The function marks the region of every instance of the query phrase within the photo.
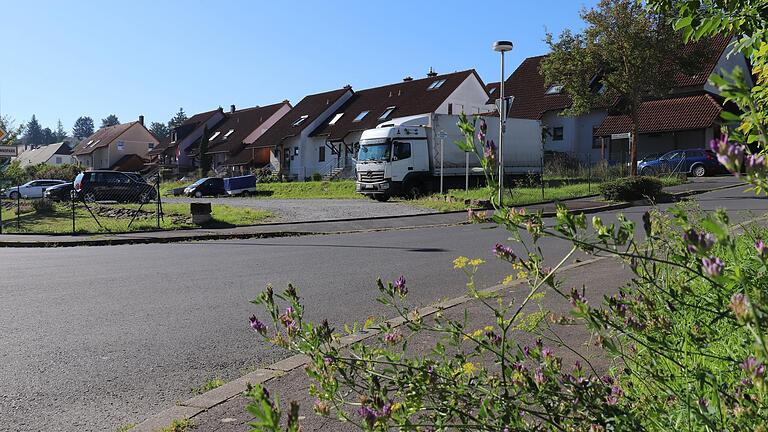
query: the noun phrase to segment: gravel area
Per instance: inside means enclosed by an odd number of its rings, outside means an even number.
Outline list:
[[[407,215],[414,215],[433,212],[431,210],[396,202],[379,202],[367,199],[269,199],[247,198],[203,198],[199,199],[175,197],[162,199],[167,203],[180,203],[203,202],[272,211],[278,218],[279,222],[296,222],[343,219]]]

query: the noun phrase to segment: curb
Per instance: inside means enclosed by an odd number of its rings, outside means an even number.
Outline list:
[[[296,354],[252,372],[212,390],[193,397],[148,418],[132,428],[130,432],[153,432],[167,426],[175,420],[184,419],[192,419],[208,410],[240,395],[246,390],[249,384],[262,384],[282,376],[308,364],[309,358],[301,354]],[[467,303],[474,299],[466,295],[462,295],[457,297],[415,309],[414,313],[423,318]],[[371,338],[380,334],[379,326],[373,326],[368,330],[364,330],[339,338],[339,348],[345,348],[353,344]],[[499,284],[477,291],[482,294],[491,294],[523,284],[526,280],[518,280],[508,284]],[[560,271],[570,270],[595,263],[610,257],[597,257],[561,267]],[[406,320],[399,316],[382,321],[382,323],[397,328],[405,324]]]

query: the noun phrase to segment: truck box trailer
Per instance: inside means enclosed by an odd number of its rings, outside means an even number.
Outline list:
[[[414,196],[440,189],[441,166],[445,191],[449,188],[464,187],[465,177],[468,172],[473,184],[478,184],[483,178],[480,162],[475,155],[466,153],[457,146],[456,142],[465,139],[457,124],[460,116],[437,114],[394,119],[362,133],[356,165],[356,188],[357,192],[382,201],[394,195]],[[541,124],[538,120],[518,119],[507,119],[505,128],[503,154],[505,177],[522,176],[541,173],[543,150],[541,136]],[[498,117],[485,117],[487,125],[487,139],[492,140],[498,144]]]

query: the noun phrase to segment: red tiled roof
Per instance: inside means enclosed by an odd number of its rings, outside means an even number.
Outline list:
[[[89,154],[98,149],[107,146],[131,127],[138,122],[131,122],[102,128],[93,134],[79,143],[72,152],[75,156]]]
[[[240,151],[244,146],[244,140],[260,126],[288,102],[283,102],[262,107],[256,107],[239,110],[232,113],[226,113],[226,119],[210,131],[210,137],[219,132],[215,139],[211,140],[208,145],[208,153],[226,152],[231,153]],[[229,136],[225,137],[230,130],[234,131]]]
[[[641,105],[639,113],[639,133],[648,133],[665,132],[700,129],[710,127],[719,117],[722,107],[710,94],[699,95],[649,101],[645,102]],[[612,115],[605,118],[601,125],[594,132],[595,136],[605,136],[614,134],[631,132],[632,126],[631,118],[627,115]]]
[[[476,75],[481,84],[482,81],[473,69],[469,70],[408,81],[404,81],[384,86],[358,91],[321,125],[309,135],[314,136],[325,135],[330,140],[341,140],[351,132],[374,128],[380,123],[390,118],[409,116],[434,112],[469,76]],[[396,107],[384,120],[379,117],[390,107]],[[356,117],[365,111],[369,113],[360,121],[354,122]],[[430,85],[441,80],[445,80],[438,88],[430,89]],[[337,114],[344,114],[332,125],[328,124]]]
[[[129,172],[137,172],[143,170],[144,165],[149,161],[135,154],[127,154],[114,163],[110,169],[118,171]]]
[[[555,110],[559,111],[570,107],[571,101],[565,92],[551,95],[545,94],[549,87],[544,84],[544,78],[540,72],[540,65],[545,56],[538,56],[525,59],[522,63],[505,82],[505,95],[511,95],[515,97],[509,112],[509,116],[515,118],[540,119],[542,115],[548,111]],[[708,39],[686,45],[681,56],[693,55],[696,59],[696,64],[690,65],[684,69],[676,68],[675,77],[675,88],[690,88],[704,85],[713,71],[719,59],[727,47],[731,39],[731,35],[719,35]]]
[[[220,110],[218,109],[196,114],[189,118],[178,126],[179,128],[183,128],[187,131],[186,135],[176,137],[178,141],[183,140],[185,136],[197,129],[202,124],[208,121],[208,119],[216,112]],[[172,129],[169,134],[162,138],[158,146],[148,152],[149,155],[161,154],[170,147],[172,147],[171,138]]]

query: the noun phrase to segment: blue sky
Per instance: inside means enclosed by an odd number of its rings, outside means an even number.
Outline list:
[[[34,113],[43,125],[54,128],[59,118],[68,132],[79,115],[90,115],[98,128],[101,119],[114,112],[123,123],[144,114],[147,122],[168,120],[181,106],[190,114],[232,104],[242,107],[271,104],[287,99],[296,104],[305,95],[342,87],[349,83],[357,90],[399,81],[405,76],[423,77],[430,66],[440,73],[475,68],[486,82],[499,80],[499,57],[491,48],[494,39],[511,39],[516,46],[506,59],[509,73],[526,57],[545,53],[544,30],[558,33],[565,28],[579,29],[582,25],[578,13],[582,6],[592,7],[597,0],[517,0],[473,2],[416,0],[380,2],[364,1],[273,1],[247,0],[213,1],[115,0],[106,2],[72,1],[5,0],[0,7],[2,51],[0,58],[0,109],[19,123],[28,121]]]

